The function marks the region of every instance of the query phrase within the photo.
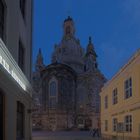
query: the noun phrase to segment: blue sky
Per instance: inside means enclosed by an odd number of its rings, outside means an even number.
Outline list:
[[[99,67],[102,73],[109,79],[123,66],[136,51],[140,46],[140,0],[34,0],[34,5],[33,28],[33,66],[34,66],[38,49],[41,47],[44,58],[44,62],[46,65],[50,63],[51,59],[51,55],[53,51],[54,45],[55,43],[59,43],[62,38],[63,31],[62,27],[64,19],[69,15],[72,17],[75,23],[76,33],[76,37],[80,39],[81,44],[83,48],[86,48],[88,41],[88,37],[92,36],[95,49],[98,55],[98,59]]]

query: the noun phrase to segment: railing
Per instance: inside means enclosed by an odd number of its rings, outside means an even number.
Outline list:
[[[3,42],[0,37],[0,65],[7,71],[7,75],[8,73],[15,81],[16,82],[17,82],[22,89],[29,94],[30,94],[31,97],[32,94],[32,89],[31,85],[24,74],[23,74],[22,70],[21,70],[16,62]]]

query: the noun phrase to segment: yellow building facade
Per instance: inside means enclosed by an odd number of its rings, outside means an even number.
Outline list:
[[[135,55],[131,58],[127,64],[123,66],[117,74],[109,81],[104,85],[100,94],[101,98],[101,129],[102,137],[106,139],[111,139],[111,140],[115,139],[120,140],[136,140],[140,139],[140,50],[138,50]]]

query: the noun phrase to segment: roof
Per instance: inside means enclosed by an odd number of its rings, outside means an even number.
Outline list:
[[[125,65],[123,65],[121,69],[110,79],[112,80],[110,80],[106,83],[102,89],[106,88],[109,84],[119,76],[122,72],[128,68],[128,66],[132,65],[132,63],[134,63],[139,56],[140,58],[140,49],[138,49],[135,53],[129,60]]]

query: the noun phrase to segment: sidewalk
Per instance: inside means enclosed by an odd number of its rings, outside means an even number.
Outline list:
[[[90,135],[89,131],[77,131],[79,132],[71,131],[59,131],[55,132],[39,131],[35,131],[37,132],[33,132],[33,140],[102,140],[99,138],[94,138],[91,136]]]

